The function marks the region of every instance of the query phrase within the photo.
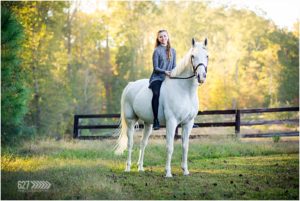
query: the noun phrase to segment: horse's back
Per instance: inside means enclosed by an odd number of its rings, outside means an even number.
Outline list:
[[[141,79],[133,82],[129,82],[125,89],[124,89],[123,93],[127,93],[125,95],[127,100],[131,100],[129,101],[133,103],[135,98],[136,98],[136,95],[143,89],[149,85],[149,79]]]
[[[145,94],[147,94],[146,97],[148,97],[148,101],[146,100],[142,100],[150,103],[146,104],[145,105],[145,106],[149,105],[151,110],[151,101],[149,102],[150,101],[152,97],[152,93],[150,89],[148,88],[149,84],[149,79],[141,79],[133,82],[129,82],[125,89],[124,90],[122,95],[123,99],[121,103],[122,110],[124,111],[124,114],[127,119],[141,119],[139,110],[141,98],[145,97]]]

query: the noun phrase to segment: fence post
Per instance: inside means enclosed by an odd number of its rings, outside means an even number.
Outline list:
[[[78,127],[79,119],[77,115],[74,115],[74,123],[73,138],[75,138],[73,139],[78,138]]]
[[[240,122],[241,124],[240,115],[240,110],[238,109],[236,110],[235,121],[235,133],[237,138],[240,132]]]

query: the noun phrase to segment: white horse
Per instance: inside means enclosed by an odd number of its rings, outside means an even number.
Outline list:
[[[161,124],[166,125],[166,144],[167,150],[166,173],[166,177],[172,177],[171,170],[171,159],[173,151],[173,146],[175,131],[176,127],[181,123],[182,129],[182,145],[183,153],[181,166],[185,175],[189,174],[187,162],[189,140],[189,136],[194,124],[194,119],[198,112],[198,104],[197,87],[206,80],[208,60],[207,43],[207,39],[202,43],[197,42],[192,38],[192,47],[171,73],[171,76],[166,78],[161,87],[161,91],[159,101],[159,107],[158,118]],[[120,155],[128,147],[128,158],[125,171],[129,172],[131,167],[131,158],[133,143],[133,135],[136,122],[140,119],[144,122],[144,126],[143,137],[141,141],[138,165],[138,171],[144,171],[143,167],[144,151],[149,137],[152,132],[153,116],[151,101],[152,99],[152,91],[148,88],[149,84],[149,79],[142,79],[134,82],[130,82],[123,91],[121,99],[121,130],[115,152]]]

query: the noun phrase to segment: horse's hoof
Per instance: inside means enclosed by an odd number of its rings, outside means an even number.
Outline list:
[[[172,174],[166,174],[166,176],[164,177],[168,178],[172,178]]]
[[[138,168],[139,173],[140,172],[144,172],[144,168],[142,167],[143,168]]]
[[[130,168],[127,167],[125,170],[125,172],[130,172]]]
[[[190,172],[189,174],[189,171],[184,171],[183,175],[185,176],[189,176]]]

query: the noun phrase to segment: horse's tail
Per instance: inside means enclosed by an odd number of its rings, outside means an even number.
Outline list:
[[[120,116],[121,122],[120,122],[119,139],[118,137],[117,143],[115,147],[115,154],[119,155],[124,153],[123,152],[126,150],[128,141],[127,132],[127,124],[125,120],[125,98],[127,94],[128,89],[128,85],[127,85],[122,94],[121,99],[121,112]]]

